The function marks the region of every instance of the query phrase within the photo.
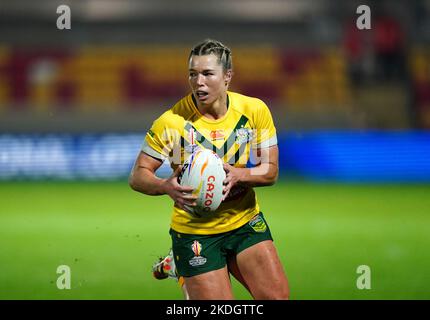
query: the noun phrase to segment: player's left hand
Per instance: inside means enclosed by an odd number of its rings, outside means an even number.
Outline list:
[[[231,189],[239,184],[240,184],[242,172],[241,168],[237,168],[226,163],[225,164],[224,162],[223,167],[226,173],[226,178],[223,182],[224,186],[223,191],[223,196],[222,201],[224,201],[228,195]]]

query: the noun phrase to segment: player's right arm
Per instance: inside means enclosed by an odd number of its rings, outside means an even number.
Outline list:
[[[149,195],[161,195],[166,194],[166,191],[164,185],[167,179],[161,179],[155,176],[155,171],[162,165],[162,161],[158,159],[152,157],[141,151],[137,157],[129,178],[129,184],[132,189],[139,192]]]
[[[137,157],[129,178],[129,185],[134,190],[149,195],[162,195],[167,194],[172,198],[176,205],[185,210],[184,205],[195,206],[195,201],[197,197],[192,195],[193,188],[191,187],[182,186],[177,182],[177,178],[181,170],[181,166],[179,166],[169,178],[165,179],[160,178],[155,175],[155,171],[162,165],[162,161],[150,156],[144,152],[142,150]]]

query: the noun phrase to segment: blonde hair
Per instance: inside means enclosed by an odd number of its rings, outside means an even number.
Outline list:
[[[200,43],[199,43],[192,48],[189,57],[189,61],[192,56],[199,56],[213,54],[217,57],[219,62],[222,66],[224,71],[232,69],[232,57],[230,48],[226,46],[219,41],[211,39],[207,39]]]

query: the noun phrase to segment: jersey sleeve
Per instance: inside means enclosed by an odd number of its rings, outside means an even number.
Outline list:
[[[149,155],[153,157],[164,161],[169,158],[175,145],[178,143],[178,136],[175,128],[170,125],[166,115],[162,115],[161,117],[154,121],[151,127],[147,132],[141,148],[142,151]]]
[[[252,146],[253,149],[260,148],[267,148],[274,145],[277,145],[277,137],[276,130],[271,113],[267,105],[262,101],[258,99],[257,107],[254,116],[254,122],[255,124],[253,141]]]

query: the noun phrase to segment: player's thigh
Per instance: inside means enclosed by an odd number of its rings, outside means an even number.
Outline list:
[[[250,291],[247,284],[240,271],[237,264],[237,259],[236,255],[231,255],[227,257],[228,272],[229,270],[230,274],[232,274],[237,281],[239,281],[250,293]]]
[[[229,276],[227,266],[224,267],[224,268],[212,271],[189,277],[185,277],[185,284],[190,300],[230,300],[234,298],[233,295]]]
[[[249,247],[238,253],[237,258],[237,265],[239,270],[251,293],[255,299],[289,299],[289,290],[288,281],[275,247],[272,240],[265,240]]]

